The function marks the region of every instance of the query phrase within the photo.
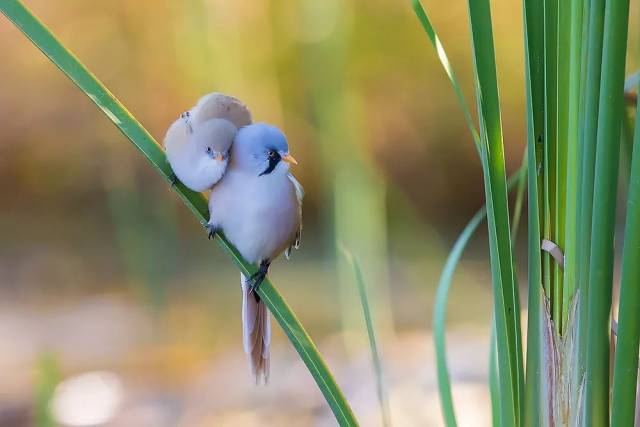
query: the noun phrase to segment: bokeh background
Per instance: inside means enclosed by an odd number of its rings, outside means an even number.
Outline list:
[[[300,164],[294,171],[306,190],[302,247],[289,262],[280,259],[271,270],[272,278],[316,342],[363,425],[381,424],[363,318],[352,273],[336,246],[338,242],[351,250],[361,262],[379,337],[393,423],[397,426],[441,426],[431,331],[432,302],[439,274],[453,241],[471,215],[483,204],[481,169],[461,113],[444,74],[407,1],[317,0],[63,1],[30,0],[26,3],[129,109],[160,142],[168,125],[207,92],[220,91],[242,98],[256,119],[282,127]],[[282,332],[274,324],[271,383],[255,387],[241,345],[239,277],[233,266],[167,186],[119,132],[28,40],[3,17],[0,21],[0,413],[0,426],[323,426],[335,423],[317,388]],[[448,342],[460,425],[489,426],[487,367],[491,295],[486,236],[481,231],[471,244],[455,278],[449,313]],[[521,162],[525,133],[521,7],[519,1],[493,1],[496,44],[508,170],[515,171]],[[425,1],[470,103],[474,107],[467,12],[465,1],[444,2]],[[630,51],[638,51],[637,25],[632,22]],[[517,264],[524,271],[522,247]]]

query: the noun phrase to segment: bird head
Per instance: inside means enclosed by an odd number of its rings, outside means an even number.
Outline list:
[[[246,172],[261,176],[276,174],[286,174],[290,164],[298,164],[294,157],[289,154],[289,148],[285,135],[277,128],[267,124],[259,123],[243,127],[239,130],[232,148],[232,157],[234,165]]]
[[[211,119],[202,123],[195,127],[191,136],[193,143],[192,148],[197,162],[199,173],[199,178],[206,183],[212,185],[219,180],[226,169],[228,162],[230,148],[238,129],[230,122],[224,119]]]
[[[202,123],[195,128],[191,136],[196,154],[212,161],[226,162],[228,158],[228,154],[234,138],[237,132],[237,128],[230,122],[224,119],[211,119]]]

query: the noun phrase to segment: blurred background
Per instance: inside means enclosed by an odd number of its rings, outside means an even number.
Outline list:
[[[255,120],[281,126],[300,165],[293,170],[305,188],[303,244],[290,260],[274,262],[271,277],[316,342],[363,426],[381,425],[365,327],[352,272],[335,244],[342,243],[360,259],[376,324],[393,424],[397,426],[441,426],[431,331],[432,302],[439,275],[450,246],[484,198],[479,161],[451,88],[407,1],[378,0],[136,1],[30,0],[26,3],[128,108],[159,142],[170,123],[205,93],[219,91],[239,97],[251,108]],[[0,291],[0,426],[331,426],[335,422],[318,389],[280,329],[274,325],[270,385],[255,387],[241,344],[239,276],[235,268],[157,174],[99,110],[3,17],[0,21]],[[487,370],[491,293],[485,226],[472,242],[455,277],[448,317],[448,346],[460,425],[490,425]],[[521,161],[525,135],[521,2],[495,0],[493,8],[508,171],[516,171]],[[475,106],[466,2],[441,3],[425,1],[471,106]],[[517,251],[522,286],[526,286],[524,246]],[[637,21],[631,28],[630,52],[638,52]]]

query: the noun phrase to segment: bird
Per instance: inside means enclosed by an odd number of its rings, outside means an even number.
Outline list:
[[[290,153],[286,136],[276,127],[261,122],[242,127],[235,136],[231,149],[230,162],[224,176],[212,189],[208,199],[210,218],[207,227],[211,236],[220,231],[234,245],[245,260],[259,267],[256,273],[250,277],[241,274],[241,285],[243,296],[242,312],[244,348],[257,384],[262,378],[267,384],[269,377],[269,356],[271,336],[270,320],[267,308],[256,292],[267,274],[272,261],[284,252],[288,259],[291,249],[299,246],[301,231],[303,188],[289,171],[290,165],[298,163]]]
[[[251,114],[245,105],[236,98],[217,92],[213,92],[202,97],[192,109],[182,114],[169,128],[164,140],[167,159],[175,176],[174,181],[178,179],[191,190],[200,192],[208,190],[219,181],[225,172],[228,164],[228,153],[233,140],[239,128],[248,125],[252,122]]]

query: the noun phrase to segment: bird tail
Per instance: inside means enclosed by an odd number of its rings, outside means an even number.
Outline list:
[[[262,377],[265,383],[268,383],[269,375],[271,333],[270,320],[268,310],[264,302],[256,298],[256,294],[250,293],[250,288],[247,278],[241,273],[241,283],[243,295],[242,312],[244,351],[248,355],[250,367],[258,385]]]

